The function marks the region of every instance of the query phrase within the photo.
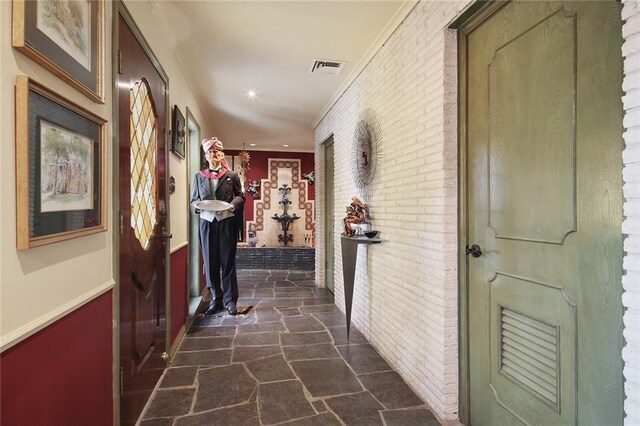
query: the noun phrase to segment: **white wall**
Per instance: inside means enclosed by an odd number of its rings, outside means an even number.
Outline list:
[[[383,244],[360,249],[357,267],[352,322],[399,372],[408,383],[433,409],[443,419],[457,419],[458,360],[457,353],[457,207],[456,38],[446,27],[467,2],[420,2],[316,128],[316,170],[320,175],[317,181],[317,214],[320,218],[324,207],[323,168],[323,147],[319,144],[334,133],[335,165],[335,206],[336,230],[341,230],[345,208],[352,196],[359,194],[350,171],[351,144],[358,115],[368,106],[375,111],[381,130],[381,167],[377,173],[380,179],[372,196],[364,201],[372,207],[373,227],[380,232]],[[335,279],[336,303],[344,307],[340,239],[335,239]],[[316,234],[319,249],[316,264],[318,282],[324,282],[324,247],[322,221],[318,221],[320,228]]]
[[[13,94],[16,75],[26,75],[48,86],[61,95],[104,118],[110,120],[111,110],[111,93],[106,93],[106,103],[102,105],[96,104],[11,47],[12,2],[1,1],[0,8],[0,138],[3,142],[0,146],[0,198],[2,205],[0,209],[0,333],[3,350],[71,310],[112,287],[112,240],[110,231],[27,250],[17,251],[16,244],[15,146],[14,98]],[[111,158],[111,126],[109,122],[108,140],[104,141],[109,147],[107,158]],[[106,74],[110,76],[110,61],[105,61]],[[106,53],[111,50],[111,41],[107,36]],[[108,195],[112,192],[111,176],[109,172]],[[108,228],[112,229],[112,219],[109,213]],[[110,19],[111,13],[107,9],[105,18]],[[110,159],[106,167],[111,171]],[[111,199],[108,208],[110,214]]]
[[[111,214],[113,207],[112,144],[112,107],[111,44],[112,2],[106,2],[105,15],[105,83],[106,103],[102,105],[93,102],[11,47],[12,2],[0,0],[0,138],[3,142],[0,146],[0,198],[1,202],[0,215],[0,333],[2,350],[6,349],[98,295],[113,287],[113,219]],[[19,252],[16,247],[15,145],[14,104],[13,92],[16,75],[26,75],[48,86],[61,95],[108,120],[107,155],[108,184],[107,193],[108,231],[101,233]],[[210,130],[178,63],[175,50],[163,31],[156,10],[147,1],[131,1],[126,4],[170,79],[170,104],[178,104],[184,115],[188,106],[201,126],[203,134],[208,134]],[[188,185],[186,161],[170,154],[170,174],[176,176],[177,190],[170,198],[172,242],[171,249],[187,244],[187,197]]]
[[[625,219],[623,223],[623,233],[627,234],[624,244],[625,255],[623,263],[625,274],[623,278],[624,293],[623,302],[627,309],[624,315],[624,336],[626,344],[623,350],[625,385],[625,425],[640,425],[640,3],[636,0],[626,0],[623,5],[622,19],[626,21],[623,25],[623,35],[625,39],[622,50],[624,65],[623,102],[626,113],[623,124],[625,128],[624,138],[626,145],[623,155],[624,167],[623,173],[625,202],[624,207]]]

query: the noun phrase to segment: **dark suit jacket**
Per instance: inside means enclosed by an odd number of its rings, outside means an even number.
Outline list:
[[[216,191],[216,199],[231,203],[234,207],[234,214],[241,212],[245,201],[240,180],[238,174],[232,171],[229,171],[219,180]],[[191,190],[191,205],[194,205],[197,201],[214,199],[211,192],[211,186],[210,179],[197,173],[194,178]]]

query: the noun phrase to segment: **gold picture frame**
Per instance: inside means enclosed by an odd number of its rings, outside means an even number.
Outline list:
[[[17,248],[23,250],[100,232],[107,231],[106,164],[106,120],[88,111],[55,93],[43,85],[25,76],[17,76],[15,89],[16,143],[16,180]]]
[[[104,39],[104,0],[13,0],[12,35],[12,46],[44,67],[92,100],[98,103],[104,103],[103,65]]]

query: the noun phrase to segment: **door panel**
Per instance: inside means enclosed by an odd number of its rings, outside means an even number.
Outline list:
[[[167,218],[166,203],[165,141],[166,81],[155,67],[134,33],[132,21],[121,10],[118,27],[119,47],[121,55],[121,71],[118,76],[119,150],[120,273],[121,391],[121,424],[135,424],[165,366],[162,354],[166,349],[165,279],[166,251],[166,240],[162,238]]]
[[[555,243],[560,244],[568,233],[575,231],[575,56],[576,52],[575,15],[559,10],[511,39],[496,50],[488,66],[489,135],[488,139],[489,173],[489,223],[498,238]],[[510,185],[500,185],[504,180]]]
[[[620,5],[615,2],[546,2],[514,1],[498,7],[490,18],[466,31],[467,65],[467,220],[469,245],[478,244],[484,253],[478,258],[468,257],[470,405],[471,424],[477,425],[518,424],[620,424],[622,420],[622,315],[621,292],[622,252],[622,169],[621,38]]]

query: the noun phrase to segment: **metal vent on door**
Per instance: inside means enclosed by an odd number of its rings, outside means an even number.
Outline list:
[[[309,72],[315,74],[332,74],[337,75],[341,73],[347,62],[338,61],[324,60],[319,60],[315,59],[310,68]]]
[[[559,337],[558,328],[541,322],[532,318],[515,312],[505,308],[501,308],[501,344],[500,371],[544,400],[556,407],[558,406],[558,357]]]

